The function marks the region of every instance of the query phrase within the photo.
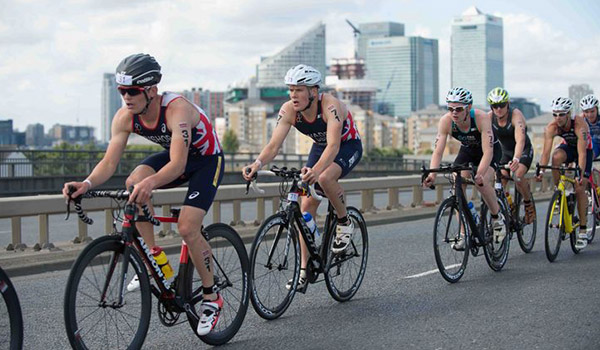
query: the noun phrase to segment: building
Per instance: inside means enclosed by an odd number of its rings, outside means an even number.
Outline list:
[[[207,113],[210,120],[213,125],[215,124],[217,118],[224,118],[224,108],[223,104],[224,102],[225,92],[217,92],[194,87],[189,90],[185,90],[179,93],[191,102],[199,106]]]
[[[376,101],[375,98],[377,91],[377,82],[371,80],[359,79],[339,79],[334,74],[326,78],[327,87],[333,89],[328,92],[334,95],[348,105],[352,104],[359,105],[362,109],[369,110],[373,110]]]
[[[0,145],[14,145],[13,132],[13,122],[12,118],[7,120],[0,120]]]
[[[329,75],[337,76],[340,80],[363,79],[365,75],[365,67],[364,59],[350,58],[333,58],[330,63],[329,70]]]
[[[358,37],[358,49],[357,47],[358,58],[367,59],[367,49],[369,40],[376,38],[382,38],[398,36],[405,36],[404,24],[395,22],[374,22],[372,23],[365,23],[359,24],[359,29],[360,33]]]
[[[594,94],[593,89],[587,84],[579,84],[577,85],[573,85],[569,86],[569,97],[573,102],[573,109],[574,113],[579,114],[581,113],[580,100],[585,96],[589,94]]]
[[[257,69],[258,75],[258,79],[257,86],[261,88],[266,87],[285,87],[284,80],[284,76],[289,69],[299,64],[304,64],[309,65],[319,70],[324,77],[326,74],[326,69],[325,46],[326,42],[325,31],[325,25],[320,22],[293,42],[276,54],[268,57],[262,57]]]
[[[428,105],[438,103],[439,96],[438,51],[438,41],[434,39],[429,39],[418,37],[391,36],[393,37],[370,39],[367,44],[366,71],[367,79],[376,81],[378,90],[376,110],[381,114],[408,117],[411,112],[424,108]]]
[[[25,145],[29,146],[38,147],[43,146],[46,144],[44,132],[44,126],[39,123],[31,124],[26,127]]]
[[[55,124],[50,128],[48,132],[48,137],[53,140],[53,144],[59,144],[63,142],[81,144],[95,143],[94,132],[94,128],[86,126],[76,126]]]
[[[510,99],[510,104],[512,108],[518,108],[524,115],[526,119],[534,118],[541,115],[541,110],[540,105],[534,102],[530,101],[525,98],[514,97]]]
[[[437,127],[441,118],[447,111],[437,105],[430,105],[425,108],[414,112],[410,116],[406,121],[407,139],[407,147],[415,154],[423,154],[426,150],[433,149],[433,146],[437,133],[432,137],[424,131],[432,127],[437,130]]]
[[[486,106],[487,93],[495,87],[504,85],[503,42],[503,23],[501,18],[483,13],[474,6],[468,9],[459,17],[455,17],[452,22],[451,47],[451,81],[452,87],[463,87],[472,92],[474,105],[482,107]]]
[[[104,73],[102,82],[101,101],[101,130],[100,141],[107,144],[111,137],[111,129],[112,121],[117,111],[122,105],[122,100],[117,88],[115,77],[115,74],[109,73]]]

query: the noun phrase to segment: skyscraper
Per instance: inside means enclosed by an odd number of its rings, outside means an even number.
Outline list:
[[[569,98],[571,98],[573,102],[573,111],[578,114],[581,113],[580,100],[585,96],[589,94],[593,94],[594,93],[588,84],[578,84],[569,86]]]
[[[395,22],[374,22],[372,23],[365,23],[359,24],[359,29],[360,33],[358,39],[358,45],[357,52],[359,58],[366,59],[367,57],[367,49],[369,40],[376,38],[380,38],[398,36],[404,36],[404,24]]]
[[[400,116],[408,116],[411,112],[424,108],[429,105],[438,103],[439,86],[438,61],[438,41],[434,39],[428,39],[420,37],[393,36],[374,39],[370,39],[367,44],[366,65],[366,75],[368,79],[376,81],[378,89],[376,109],[379,113]]]
[[[286,73],[290,68],[299,64],[307,64],[319,70],[324,78],[326,74],[326,68],[325,45],[326,41],[325,34],[325,24],[319,23],[275,55],[268,57],[262,57],[258,69],[258,80],[257,85],[259,88],[270,87],[285,87],[283,80]]]
[[[25,142],[27,146],[43,146],[45,143],[44,130],[44,126],[39,123],[27,125],[26,130],[26,142]]]
[[[470,90],[473,96],[473,105],[478,106],[485,106],[487,94],[492,88],[504,86],[503,55],[503,23],[501,18],[482,13],[478,8],[471,6],[459,17],[455,17],[452,22],[451,47],[451,79],[452,87],[460,86]]]
[[[111,137],[111,126],[114,115],[122,105],[121,97],[117,89],[115,75],[111,73],[104,73],[103,77],[101,99],[101,132],[100,139],[102,143],[108,143]]]

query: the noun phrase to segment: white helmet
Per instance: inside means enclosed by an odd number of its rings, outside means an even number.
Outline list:
[[[446,103],[452,103],[450,102],[466,104],[471,104],[473,100],[471,92],[461,87],[455,87],[448,92],[446,98]]]
[[[564,97],[558,97],[552,101],[552,111],[562,111],[567,112],[571,111],[573,104],[572,100],[570,98]]]
[[[582,110],[586,110],[591,109],[597,106],[598,106],[599,102],[597,98],[593,95],[589,94],[585,96],[580,100],[580,106]]]
[[[318,86],[321,82],[321,73],[316,69],[310,66],[301,64],[289,69],[285,76],[284,81],[285,85],[295,85],[314,86]]]

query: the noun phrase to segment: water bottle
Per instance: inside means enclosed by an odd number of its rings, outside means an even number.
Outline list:
[[[171,266],[165,253],[162,249],[162,248],[158,246],[155,246],[151,248],[151,252],[157,262],[163,273],[165,277],[165,279],[169,280],[173,277],[174,273],[174,272]]]
[[[321,245],[321,239],[319,231],[315,221],[311,214],[309,212],[305,212],[304,214],[303,212],[303,217],[310,231],[313,235],[314,240],[317,247]]]
[[[471,202],[468,202],[468,207],[470,211],[476,225],[478,226],[480,222],[478,213],[474,206],[475,205]]]
[[[513,212],[513,203],[512,198],[510,194],[511,193],[507,191],[506,193],[505,191],[506,198],[510,208],[511,212]]]

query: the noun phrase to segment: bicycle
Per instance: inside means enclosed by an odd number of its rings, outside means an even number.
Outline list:
[[[23,322],[21,309],[18,297],[11,281],[8,276],[2,268],[0,268],[0,290],[4,303],[0,305],[0,343],[4,349],[7,345],[9,350],[20,350],[23,346]]]
[[[343,302],[350,300],[357,292],[362,282],[366,270],[368,254],[368,236],[367,227],[363,217],[359,210],[351,206],[347,207],[347,213],[361,231],[354,235],[348,248],[342,253],[334,254],[330,251],[334,241],[337,218],[333,206],[329,203],[323,231],[322,244],[318,245],[313,234],[307,226],[298,203],[298,196],[309,195],[320,201],[324,197],[317,193],[312,185],[307,188],[301,182],[300,170],[272,167],[271,171],[263,170],[258,171],[257,176],[267,175],[281,177],[280,192],[283,200],[280,211],[266,219],[259,228],[252,245],[250,259],[251,302],[258,315],[265,319],[271,320],[280,317],[288,308],[297,292],[305,293],[309,283],[322,282],[318,278],[319,274],[323,273],[328,292],[336,301]],[[300,255],[299,234],[307,245],[309,256],[307,268],[307,284],[303,289],[297,290],[300,273]],[[250,184],[257,193],[265,193],[256,185],[256,178],[247,184],[247,193]],[[290,289],[285,288],[288,281],[292,281]]]
[[[588,207],[588,217],[592,217],[592,227],[588,229],[588,244],[592,242],[595,236],[596,229],[600,224],[600,186],[597,184],[600,180],[600,171],[593,167],[592,168],[592,173],[589,179],[589,185],[587,190],[586,188],[586,194],[588,197],[588,203],[591,203]],[[600,159],[596,159],[592,162],[600,162]]]
[[[510,174],[510,169],[508,164],[501,164],[496,173],[496,177],[495,188],[497,197],[502,201],[510,214],[507,218],[511,240],[513,237],[513,233],[516,233],[520,247],[525,253],[529,253],[533,248],[535,242],[537,230],[537,215],[531,224],[527,224],[525,220],[525,205],[523,201],[523,197],[515,184],[514,189],[514,199],[512,203],[509,203],[506,193],[502,185],[502,180],[515,182],[514,176],[504,176],[499,168],[506,169]],[[530,197],[534,210],[536,210],[533,193],[530,193]]]
[[[178,321],[181,314],[185,313],[188,322],[196,335],[204,342],[211,345],[221,345],[230,340],[238,331],[244,319],[248,305],[248,257],[242,240],[234,229],[222,223],[216,223],[202,229],[202,235],[211,243],[216,291],[222,294],[225,301],[218,323],[210,334],[199,336],[195,332],[199,319],[199,309],[202,299],[202,285],[201,280],[189,256],[187,244],[182,241],[178,272],[172,282],[166,279],[161,269],[144,240],[135,227],[135,221],[149,221],[156,226],[163,222],[177,223],[180,209],[172,209],[169,217],[154,217],[146,205],[141,206],[146,219],[139,215],[135,204],[124,203],[129,199],[129,191],[115,191],[89,191],[81,197],[72,200],[79,218],[88,225],[94,223],[81,209],[81,198],[112,198],[117,204],[116,219],[123,222],[120,232],[113,223],[115,233],[95,239],[81,253],[73,265],[68,279],[64,300],[64,314],[66,330],[71,346],[75,349],[86,349],[94,347],[105,349],[128,348],[139,349],[144,342],[150,322],[152,294],[158,299],[158,316],[163,325],[170,327],[186,322]],[[139,276],[140,288],[131,292],[126,289],[127,282],[135,275]],[[70,212],[70,200],[67,209],[67,219]]]
[[[576,196],[574,192],[576,180],[566,176],[566,172],[575,172],[577,178],[580,171],[578,167],[573,168],[562,166],[558,167],[550,166],[543,166],[538,163],[536,166],[536,176],[539,175],[541,169],[547,169],[559,171],[560,175],[559,181],[555,191],[550,200],[545,225],[545,250],[547,258],[550,262],[555,261],[560,249],[561,242],[569,238],[572,251],[576,254],[580,253],[580,249],[576,248],[577,233],[577,229],[580,225],[578,216]],[[570,183],[572,190],[567,189]]]
[[[444,279],[451,283],[456,283],[463,276],[468,262],[469,252],[475,257],[480,255],[479,249],[483,248],[484,255],[489,266],[494,271],[500,271],[507,262],[510,242],[508,226],[505,219],[505,230],[507,234],[501,242],[494,242],[491,215],[487,206],[483,200],[481,204],[481,218],[477,224],[470,210],[462,187],[463,183],[469,185],[475,185],[474,181],[462,177],[460,172],[465,170],[470,171],[473,179],[475,175],[475,168],[471,164],[467,165],[442,165],[436,169],[427,169],[423,165],[421,183],[431,173],[442,173],[452,186],[450,196],[441,203],[436,214],[433,235],[434,253],[437,267]],[[497,200],[501,211],[506,219],[508,212],[503,201]],[[457,227],[451,228],[454,219]],[[435,189],[434,184],[430,188]]]

